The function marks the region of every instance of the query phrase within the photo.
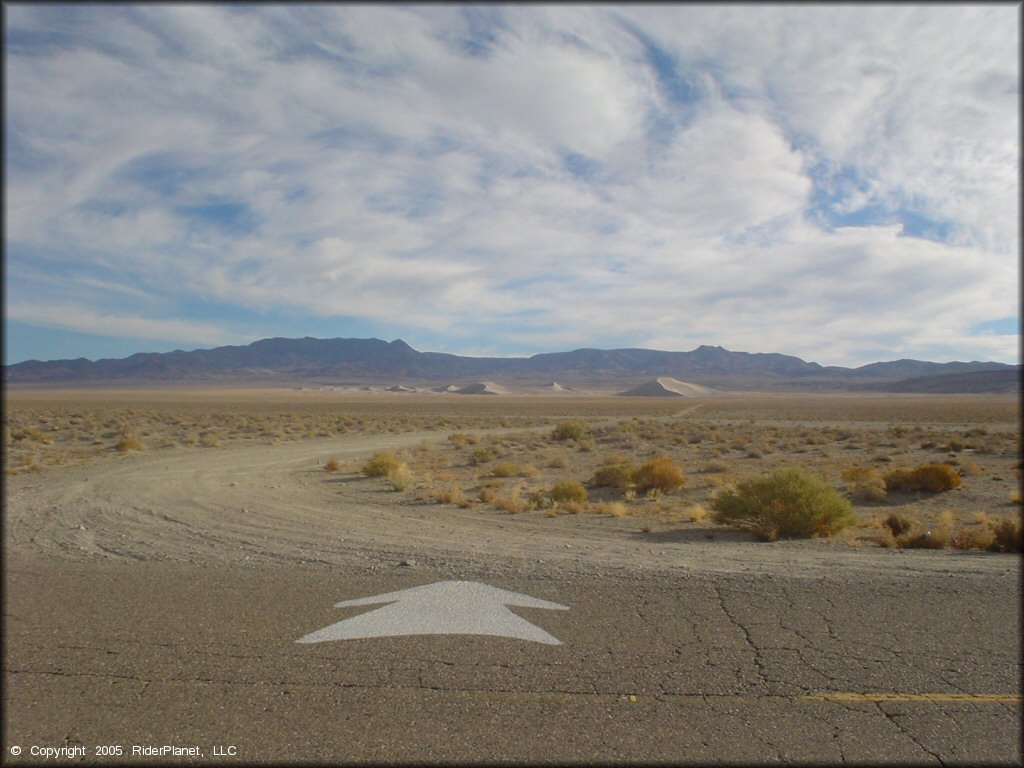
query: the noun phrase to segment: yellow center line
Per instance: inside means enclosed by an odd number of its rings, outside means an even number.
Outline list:
[[[882,692],[878,693],[828,692],[795,696],[780,695],[754,696],[713,694],[673,693],[664,692],[657,695],[623,692],[563,691],[523,691],[475,689],[430,689],[427,693],[448,696],[460,696],[517,702],[555,702],[559,703],[593,701],[609,703],[648,703],[659,701],[694,705],[721,703],[740,704],[756,704],[775,701],[795,703],[816,701],[821,702],[890,702],[1012,704],[1021,705],[1024,696],[1017,694],[931,693],[914,693]]]
[[[944,693],[870,693],[837,692],[833,693],[811,694],[800,697],[804,700],[888,702],[958,702],[963,701],[974,702],[1011,703],[1021,704],[1022,695],[998,694],[968,694]]]

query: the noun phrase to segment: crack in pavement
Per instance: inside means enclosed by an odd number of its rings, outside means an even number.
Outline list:
[[[719,607],[731,624],[741,630],[748,646],[753,652],[753,661],[763,689],[768,691],[770,680],[766,671],[762,651],[755,643],[748,628],[736,619],[727,607],[721,584],[713,584],[713,590],[718,600]]]
[[[945,761],[937,754],[926,747],[898,722],[897,718],[901,715],[897,713],[888,713],[882,706],[882,702],[874,702],[877,709],[884,717],[888,722],[892,723],[900,734],[912,742],[916,747],[930,756],[941,765],[945,765]]]

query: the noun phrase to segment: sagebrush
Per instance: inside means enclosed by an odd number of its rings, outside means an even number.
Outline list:
[[[712,501],[715,522],[751,530],[761,539],[770,541],[780,538],[803,538],[834,535],[855,522],[851,504],[826,482],[798,467],[780,469],[768,474],[747,478],[739,481],[735,490],[728,489],[718,494]]]

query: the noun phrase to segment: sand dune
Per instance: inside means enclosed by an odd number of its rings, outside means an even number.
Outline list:
[[[622,396],[649,397],[687,397],[710,396],[717,394],[716,390],[696,384],[685,382],[669,377],[659,377],[651,381],[629,390],[619,393]]]
[[[475,382],[455,390],[455,394],[472,395],[490,395],[509,394],[509,390],[505,387],[494,382]]]

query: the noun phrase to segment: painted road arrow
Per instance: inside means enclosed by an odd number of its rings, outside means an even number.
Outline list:
[[[562,644],[558,639],[510,611],[506,606],[567,610],[566,606],[476,582],[462,581],[442,581],[385,594],[337,602],[336,608],[391,603],[387,606],[342,621],[311,633],[295,642],[303,643],[402,635],[465,634],[503,636],[548,644]]]

